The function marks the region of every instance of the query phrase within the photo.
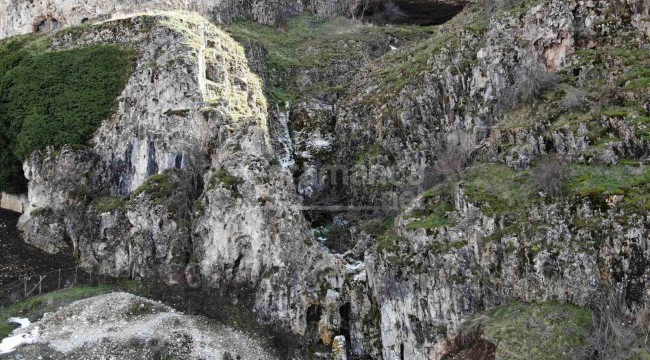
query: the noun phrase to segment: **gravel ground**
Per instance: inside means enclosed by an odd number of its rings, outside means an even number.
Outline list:
[[[74,260],[70,257],[58,255],[50,255],[24,242],[16,226],[20,214],[10,211],[0,209],[0,287],[4,285],[20,279],[23,275],[28,275],[42,273],[61,268],[67,268],[75,266]]]
[[[237,330],[219,324],[204,317],[184,315],[161,303],[125,293],[112,293],[75,302],[53,313],[47,314],[39,321],[19,331],[26,333],[37,333],[36,344],[23,346],[6,357],[12,359],[179,359],[267,360],[276,359],[271,352],[264,349],[258,341]]]

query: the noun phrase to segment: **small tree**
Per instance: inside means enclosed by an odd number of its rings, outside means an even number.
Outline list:
[[[587,93],[584,91],[573,87],[569,87],[565,90],[565,94],[562,99],[561,104],[564,111],[580,110],[584,109],[587,105],[588,102],[587,97]]]
[[[547,71],[546,67],[543,64],[535,63],[524,67],[515,72],[514,83],[511,87],[504,89],[499,100],[500,110],[509,110],[514,108],[523,103],[530,103],[541,96],[546,92],[555,88],[559,80],[555,74]]]
[[[550,155],[540,162],[532,171],[533,180],[538,190],[549,196],[554,197],[562,194],[567,179],[569,174],[569,169],[565,160],[560,155]]]
[[[470,136],[465,133],[460,133],[453,136],[445,142],[445,146],[434,165],[434,168],[436,172],[447,177],[453,177],[460,178],[462,172],[470,163],[473,143]]]

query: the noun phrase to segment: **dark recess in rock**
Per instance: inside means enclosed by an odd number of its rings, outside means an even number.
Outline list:
[[[361,4],[357,10],[358,15],[362,17],[367,21],[377,25],[392,24],[408,24],[425,26],[438,25],[442,24],[450,20],[462,11],[469,1],[463,0],[396,0],[392,1],[378,0],[370,0]]]
[[[393,2],[406,14],[406,18],[401,22],[419,25],[436,25],[444,23],[450,20],[462,11],[469,1],[458,1],[454,0],[450,1],[413,0],[412,0],[397,0]]]

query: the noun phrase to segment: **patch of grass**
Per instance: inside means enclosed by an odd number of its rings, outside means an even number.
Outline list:
[[[239,192],[238,186],[242,184],[243,180],[231,174],[225,169],[220,169],[213,177],[210,183],[210,187],[213,188],[220,185],[229,190],[230,190],[232,197],[241,197],[241,194]]]
[[[650,63],[642,66],[634,66],[629,69],[626,73],[619,78],[619,84],[623,86],[626,89],[636,90],[643,89],[647,89],[650,85]]]
[[[501,359],[524,360],[571,359],[571,354],[587,344],[587,340],[592,323],[592,315],[590,310],[586,308],[580,308],[572,305],[549,302],[530,304],[516,302],[506,305],[500,306],[470,321],[462,327],[466,329],[474,327],[479,324],[483,325],[484,337],[497,345],[496,357]]]
[[[145,193],[152,197],[152,198],[156,204],[162,204],[165,199],[171,196],[173,192],[178,186],[178,185],[173,179],[170,172],[174,170],[168,170],[162,173],[150,176],[143,184],[139,186],[133,194],[133,196],[138,196],[141,194]]]
[[[123,89],[132,71],[132,59],[135,54],[134,50],[114,45],[101,45],[57,52],[47,51],[49,38],[37,34],[0,41],[0,153],[4,154],[0,159],[0,191],[18,192],[24,190],[24,180],[20,175],[23,170],[17,165],[34,151],[50,146],[60,146],[66,144],[85,144],[102,122],[114,112],[117,98]]]
[[[449,225],[449,221],[445,215],[443,214],[434,213],[414,222],[407,225],[407,229],[433,229]]]
[[[463,177],[463,187],[471,202],[480,204],[482,211],[488,215],[495,215],[504,214],[515,211],[531,204],[539,197],[536,192],[535,187],[530,180],[528,171],[519,171],[502,164],[479,164],[467,170]]]
[[[282,31],[276,28],[249,21],[238,21],[224,29],[237,40],[254,41],[261,44],[267,49],[272,65],[283,67],[303,67],[326,66],[334,61],[347,59],[353,56],[361,56],[360,50],[364,48],[365,44],[380,40],[387,35],[404,39],[414,39],[419,38],[428,33],[429,29],[420,29],[404,26],[371,26],[346,18],[320,19],[312,15],[302,14],[288,20],[286,31]]]
[[[449,225],[450,224],[449,213],[453,211],[454,209],[453,205],[448,202],[440,200],[436,200],[426,204],[424,210],[420,211],[414,211],[411,215],[412,217],[416,217],[421,219],[407,225],[407,229],[433,229]]]
[[[290,18],[284,31],[250,21],[239,21],[227,26],[225,30],[238,41],[259,44],[267,51],[268,81],[266,92],[271,103],[282,104],[319,92],[335,92],[343,88],[343,84],[325,83],[311,83],[305,86],[294,84],[288,78],[293,70],[308,68],[318,72],[324,71],[334,63],[357,60],[362,61],[369,48],[384,46],[387,39],[392,38],[405,42],[426,37],[429,33],[429,29],[405,26],[369,26],[357,21],[345,18],[321,19],[311,15],[304,14]]]
[[[650,169],[646,166],[631,166],[622,164],[609,166],[601,165],[573,165],[571,169],[571,176],[569,180],[569,187],[572,192],[581,197],[587,197],[600,203],[604,202],[605,198],[610,195],[624,195],[622,204],[627,207],[638,210],[646,210],[650,209],[650,204],[648,197],[650,190]]]
[[[105,213],[110,212],[117,210],[121,210],[125,209],[126,205],[126,199],[122,197],[114,196],[110,196],[108,197],[104,197],[98,198],[93,201],[93,204],[97,210],[101,213]]]

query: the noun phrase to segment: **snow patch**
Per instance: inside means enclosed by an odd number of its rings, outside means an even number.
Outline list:
[[[9,324],[10,323],[16,323],[20,325],[20,329],[25,328],[31,324],[30,320],[26,318],[20,318],[12,317],[8,319]]]
[[[3,339],[0,345],[0,354],[5,354],[13,352],[17,348],[22,345],[27,344],[31,344],[35,342],[38,335],[38,328],[33,329],[30,333],[26,333],[16,334],[19,330],[28,327],[32,323],[26,318],[17,318],[13,317],[8,319],[8,323],[17,323],[21,327],[13,331],[13,335]]]
[[[356,271],[361,269],[364,268],[365,264],[363,261],[357,261],[356,263],[352,264],[346,264],[345,268],[349,271]]]

